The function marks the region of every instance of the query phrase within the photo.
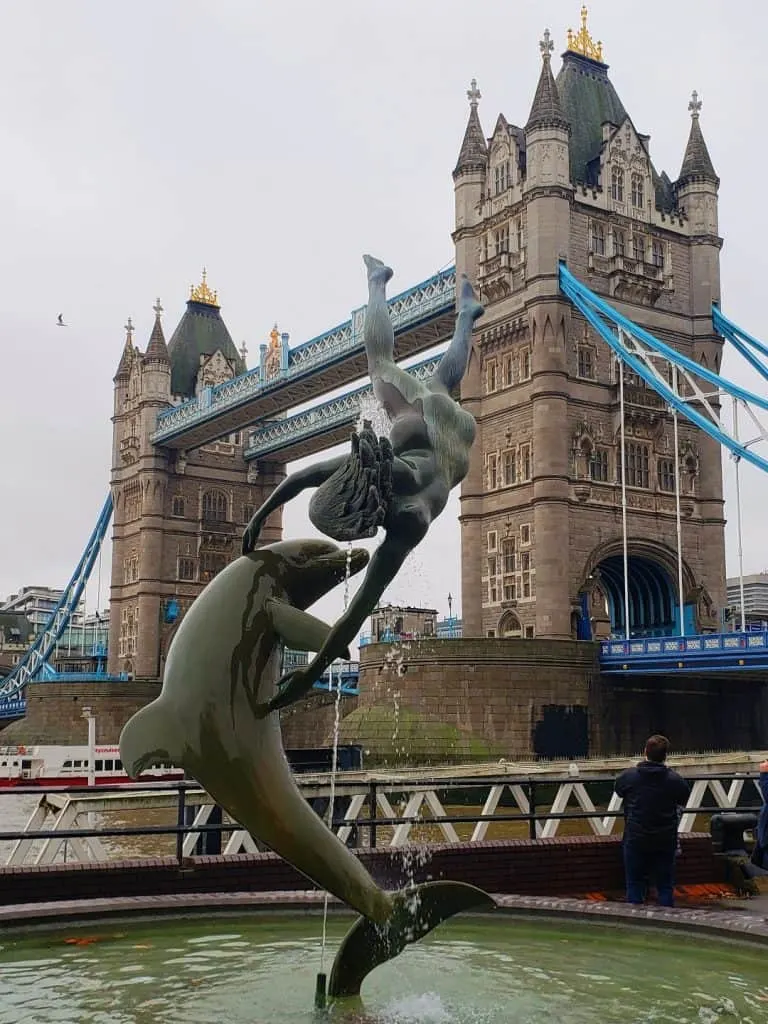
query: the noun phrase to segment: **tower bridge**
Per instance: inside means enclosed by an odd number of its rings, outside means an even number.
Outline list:
[[[488,643],[509,640],[573,643],[593,641],[605,688],[620,676],[714,671],[754,673],[756,698],[741,687],[743,705],[732,720],[768,723],[766,637],[722,633],[726,614],[722,448],[729,450],[736,475],[742,459],[766,471],[765,396],[737,386],[720,372],[725,343],[762,377],[768,377],[768,349],[720,311],[718,196],[720,183],[701,130],[701,101],[692,93],[686,142],[680,111],[682,163],[674,176],[654,167],[648,141],[623,106],[602,53],[585,27],[568,41],[555,77],[550,33],[540,42],[541,66],[528,116],[517,124],[500,113],[489,136],[481,125],[477,82],[468,90],[469,114],[453,175],[455,263],[390,300],[398,358],[428,354],[411,372],[428,373],[432,350],[452,334],[457,273],[475,282],[487,312],[478,323],[460,400],[478,421],[477,439],[461,492],[462,613],[464,638]],[[242,527],[285,473],[286,463],[344,440],[356,420],[365,385],[321,402],[328,392],[362,381],[366,371],[362,339],[363,306],[346,322],[297,347],[275,328],[251,370],[234,344],[204,274],[169,342],[165,343],[160,302],[144,352],[135,344],[130,320],[116,376],[110,501],[114,504],[109,653],[109,674],[159,679],[173,631],[199,590],[238,553]],[[547,707],[587,706],[578,686],[563,704],[533,687],[518,711],[542,730]],[[46,642],[0,686],[0,700],[17,701],[46,659]],[[282,522],[276,513],[262,531],[265,543],[280,539]],[[520,658],[494,654],[494,672]],[[47,639],[60,627],[62,607]]]
[[[170,449],[194,449],[335,390],[365,376],[367,371],[362,334],[365,307],[354,310],[349,320],[294,348],[288,346],[288,335],[273,332],[270,347],[262,346],[260,364],[254,369],[215,384],[203,385],[193,397],[160,412],[151,439],[154,444]],[[394,328],[397,359],[405,359],[447,341],[452,334],[455,302],[455,268],[451,266],[394,297],[388,304]],[[200,305],[211,305],[203,299]]]

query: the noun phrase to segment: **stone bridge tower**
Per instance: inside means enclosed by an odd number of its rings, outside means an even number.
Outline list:
[[[168,345],[162,332],[160,300],[154,305],[155,321],[144,353],[133,344],[134,327],[128,319],[124,348],[114,380],[113,446],[111,483],[114,503],[109,649],[109,672],[127,672],[141,678],[159,678],[172,632],[201,588],[239,552],[243,525],[285,473],[281,464],[247,464],[243,457],[243,437],[237,432],[191,452],[166,451],[150,443],[159,411],[194,397],[200,389],[227,380],[245,370],[245,345],[239,353],[222,318],[217,294],[209,288],[204,271],[201,284],[192,290],[186,309]],[[278,512],[266,526],[263,537],[266,543],[281,538],[281,520]]]
[[[638,131],[609,78],[601,44],[592,42],[583,8],[581,30],[570,33],[556,80],[551,65],[553,46],[548,30],[540,44],[542,67],[527,121],[521,128],[499,115],[490,138],[485,137],[478,114],[479,90],[472,81],[468,122],[454,173],[456,267],[476,282],[487,311],[480,323],[461,396],[480,424],[473,461],[461,493],[464,636],[595,638],[625,629],[621,513],[618,370],[610,349],[572,308],[558,288],[558,262],[564,258],[573,273],[630,318],[707,367],[719,369],[722,345],[712,330],[710,306],[719,297],[718,179],[701,132],[697,94],[689,104],[690,132],[680,173],[674,180],[654,168],[648,136]],[[725,600],[724,530],[721,455],[718,445],[682,419],[678,452],[673,450],[672,418],[657,394],[628,372],[625,376],[630,623],[634,635],[670,634],[679,630],[675,496],[675,461],[682,476],[683,597],[688,632],[716,630]]]

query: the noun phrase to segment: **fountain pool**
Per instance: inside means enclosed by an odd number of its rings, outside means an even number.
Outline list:
[[[311,1009],[320,948],[318,918],[311,916],[258,916],[136,919],[129,922],[0,937],[0,1024],[230,1024],[315,1024],[319,1020],[398,1024],[629,1024],[648,1021],[705,1024],[768,1021],[768,949],[682,933],[624,927],[597,922],[578,923],[499,916],[456,918],[372,973],[363,985],[363,1005],[332,1008],[327,1018]],[[334,916],[329,922],[329,943],[335,947],[349,923]]]

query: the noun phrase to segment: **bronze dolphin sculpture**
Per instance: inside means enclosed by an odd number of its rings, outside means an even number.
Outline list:
[[[366,566],[369,554],[360,548],[348,552],[325,540],[295,540],[267,545],[239,558],[221,571],[195,600],[177,630],[168,652],[161,695],[127,721],[120,738],[121,760],[132,779],[154,763],[172,763],[186,771],[247,830],[309,878],[363,915],[345,940],[331,975],[330,995],[358,993],[361,980],[374,966],[393,956],[449,916],[470,907],[488,907],[493,901],[479,889],[459,883],[435,882],[392,896],[379,888],[361,863],[308,805],[297,786],[283,749],[278,713],[267,707],[276,693],[283,644],[295,650],[319,650],[331,628],[304,611],[345,577],[348,558],[351,574]]]

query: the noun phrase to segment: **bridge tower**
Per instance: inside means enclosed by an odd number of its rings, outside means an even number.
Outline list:
[[[478,111],[480,92],[472,81],[469,118],[454,173],[456,263],[477,284],[487,311],[479,326],[461,397],[479,425],[473,462],[461,492],[463,619],[466,636],[594,638],[625,630],[618,367],[608,347],[570,306],[557,287],[559,260],[630,319],[707,366],[719,369],[722,344],[712,330],[710,306],[719,296],[718,180],[701,131],[696,93],[690,103],[691,131],[680,174],[673,180],[653,167],[648,135],[639,133],[608,76],[601,45],[591,39],[583,7],[580,31],[570,32],[556,79],[552,67],[553,42],[547,29],[540,44],[542,67],[528,118],[522,129],[499,115],[490,139],[484,137]],[[680,466],[684,603],[687,632],[717,630],[725,596],[724,529],[720,447],[687,422],[680,421],[678,451],[674,451],[672,418],[659,397],[638,378],[624,372],[630,630],[637,635],[673,634],[679,630],[674,462]]]
[[[243,457],[243,436],[236,432],[191,452],[168,451],[151,444],[158,413],[245,371],[245,346],[238,352],[222,318],[217,293],[209,288],[204,270],[201,284],[192,290],[185,311],[168,345],[163,334],[160,299],[153,307],[156,319],[144,354],[134,345],[134,325],[128,320],[124,347],[114,380],[113,451],[111,481],[114,503],[109,650],[109,672],[127,672],[142,678],[159,678],[173,629],[204,585],[239,553],[242,530],[255,509],[285,474],[280,464],[247,464]],[[281,520],[278,512],[262,534],[265,543],[281,538]]]

